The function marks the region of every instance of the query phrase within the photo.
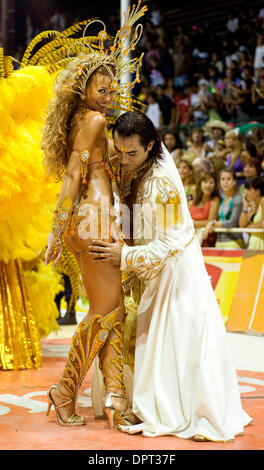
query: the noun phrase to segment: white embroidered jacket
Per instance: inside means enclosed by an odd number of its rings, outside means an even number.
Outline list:
[[[123,245],[121,257],[121,271],[134,271],[139,278],[145,281],[150,280],[157,276],[166,263],[181,253],[194,237],[194,227],[189,211],[183,185],[177,169],[168,151],[163,147],[164,160],[158,165],[153,165],[143,178],[139,187],[136,200],[136,205],[134,205],[133,232],[134,246]]]

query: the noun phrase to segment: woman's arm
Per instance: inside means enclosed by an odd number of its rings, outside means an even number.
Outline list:
[[[239,227],[242,228],[247,226],[250,220],[251,215],[252,217],[252,213],[251,209],[249,212],[249,203],[245,197],[243,197],[243,205],[241,213],[239,220]]]
[[[247,225],[247,228],[264,228],[264,198],[262,198],[260,203],[262,210],[262,218],[261,222],[257,223],[252,223]]]
[[[73,203],[77,196],[80,184],[80,159],[77,152],[72,152],[63,182],[54,215],[53,222],[50,233],[48,237],[48,242],[45,257],[45,264],[48,264],[52,261],[54,261],[53,266],[55,266],[59,260],[62,252],[62,239],[64,232],[72,211]]]

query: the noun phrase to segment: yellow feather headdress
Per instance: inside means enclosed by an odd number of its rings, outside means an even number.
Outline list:
[[[131,98],[130,93],[135,83],[139,81],[139,73],[142,63],[143,53],[138,58],[130,58],[129,53],[134,50],[136,45],[142,36],[143,29],[142,24],[138,24],[135,29],[131,38],[132,28],[138,19],[144,15],[147,10],[146,6],[141,7],[141,0],[137,4],[128,9],[124,14],[124,22],[114,38],[107,33],[105,24],[100,19],[92,19],[81,22],[69,28],[62,32],[50,31],[45,31],[37,36],[29,45],[22,59],[21,68],[30,65],[44,65],[51,73],[62,72],[74,58],[76,62],[78,80],[73,75],[64,85],[64,92],[76,93],[83,97],[86,89],[87,82],[92,73],[98,68],[102,66],[106,69],[110,76],[112,81],[111,87],[116,93],[118,103],[133,101],[138,101]],[[88,28],[90,29],[92,25],[97,25],[101,26],[100,30],[97,35],[91,36],[86,35]],[[132,73],[136,74],[133,80],[124,82],[122,79]],[[43,45],[35,52],[36,48],[43,40],[50,41]],[[82,35],[78,39],[78,33],[82,30]],[[113,74],[111,66],[114,66],[115,71]],[[109,48],[109,41],[113,42]]]

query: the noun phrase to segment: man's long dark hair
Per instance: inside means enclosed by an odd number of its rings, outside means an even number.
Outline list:
[[[113,126],[112,131],[113,137],[116,131],[120,137],[125,138],[130,137],[136,134],[139,136],[140,142],[144,149],[146,150],[150,142],[154,141],[153,147],[149,152],[148,161],[158,164],[159,161],[163,159],[162,150],[162,141],[160,136],[158,132],[154,126],[151,120],[144,114],[140,112],[136,111],[128,111],[121,115],[116,121]]]

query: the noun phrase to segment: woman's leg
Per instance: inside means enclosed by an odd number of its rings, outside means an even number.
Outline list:
[[[119,313],[121,283],[119,270],[111,268],[111,266],[104,268],[102,265],[96,264],[92,261],[90,256],[86,251],[75,256],[80,266],[83,283],[89,299],[90,308],[88,313],[78,326],[73,336],[71,345],[66,364],[57,386],[51,388],[49,392],[50,399],[57,408],[58,421],[62,424],[85,424],[83,419],[75,415],[75,403],[77,399],[78,390],[88,370],[94,359],[106,342],[109,333],[115,323]]]

